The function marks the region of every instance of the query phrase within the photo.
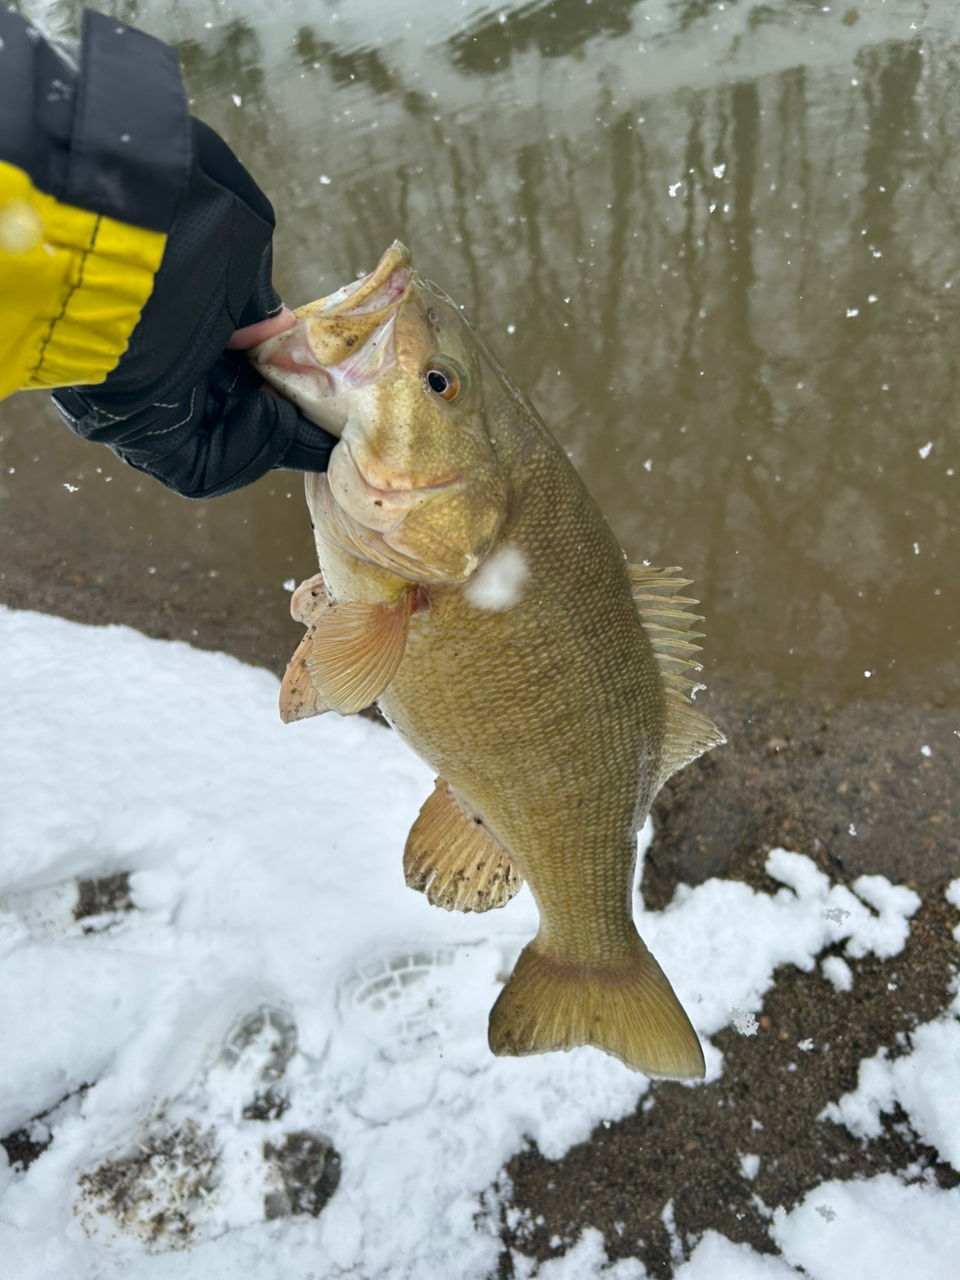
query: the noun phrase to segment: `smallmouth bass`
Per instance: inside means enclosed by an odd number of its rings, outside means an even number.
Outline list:
[[[489,1041],[493,1053],[521,1055],[592,1044],[649,1076],[688,1079],[704,1075],[700,1042],[667,979],[635,929],[631,902],[638,832],[664,779],[725,738],[688,700],[697,647],[679,570],[631,567],[571,463],[512,380],[447,295],[412,271],[409,252],[394,242],[371,274],[296,312],[299,324],[251,353],[259,373],[313,421],[339,437],[327,473],[305,477],[321,573],[298,588],[290,607],[308,628],[282,682],[281,715],[290,721],[331,709],[347,715],[376,702],[389,722],[439,776],[405,843],[406,882],[445,908],[478,911],[504,905],[527,879],[539,910],[540,925],[490,1012]]]

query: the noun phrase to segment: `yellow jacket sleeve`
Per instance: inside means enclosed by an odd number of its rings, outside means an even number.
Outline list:
[[[188,184],[193,159],[189,113],[174,51],[151,37],[88,9],[84,12],[78,58],[46,39],[20,15],[0,7],[0,398],[16,390],[98,384],[118,365],[151,292],[175,215]]]
[[[153,286],[166,243],[166,234],[127,224],[101,213],[75,208],[37,190],[26,173],[0,159],[0,399],[18,389],[100,383],[117,364]]]

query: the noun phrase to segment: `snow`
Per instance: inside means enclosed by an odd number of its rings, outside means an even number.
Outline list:
[[[960,998],[959,994],[944,1016],[916,1027],[906,1039],[910,1051],[891,1058],[886,1048],[860,1063],[857,1088],[826,1107],[821,1117],[845,1125],[854,1135],[866,1138],[879,1135],[882,1130],[881,1114],[891,1114],[898,1103],[909,1116],[913,1127],[923,1142],[935,1148],[943,1159],[960,1171],[960,1113],[955,1105],[960,1093]],[[945,896],[954,906],[960,907],[960,880],[956,880],[947,888]],[[875,896],[875,905],[883,901],[892,887],[885,880]],[[959,925],[954,933],[960,941]]]
[[[532,1139],[548,1157],[560,1157],[600,1122],[631,1114],[650,1087],[645,1079],[591,1048],[527,1059],[494,1059],[485,1044],[487,1013],[537,918],[527,889],[504,910],[477,917],[444,913],[403,885],[403,841],[433,780],[394,735],[364,719],[326,716],[286,727],[278,721],[276,679],[227,657],[108,628],[0,609],[0,1079],[0,1135],[28,1126],[34,1142],[52,1140],[25,1173],[0,1165],[0,1247],[8,1271],[38,1280],[209,1280],[232,1273],[254,1280],[320,1280],[350,1272],[365,1279],[482,1280],[496,1271],[500,1206],[493,1185],[508,1158]],[[722,879],[680,890],[664,912],[637,910],[638,925],[703,1036],[709,1079],[723,1073],[723,1057],[707,1037],[759,1011],[779,964],[811,969],[826,946],[851,957],[897,954],[919,900],[878,876],[836,887],[804,856],[775,849],[766,870],[782,887],[771,895]],[[898,1217],[909,1223],[910,1275],[947,1274],[956,1256],[960,1194],[885,1178],[819,1188],[771,1228],[787,1262],[707,1234],[675,1273],[684,1280],[794,1277],[800,1264],[817,1280],[860,1276],[860,1249],[875,1280],[905,1274]],[[859,1093],[837,1103],[837,1122],[868,1125],[877,1110],[897,1098],[924,1137],[956,1163],[957,1022],[947,1017],[915,1031],[909,1055],[864,1065]],[[280,1152],[290,1135],[303,1135],[330,1178],[339,1154],[339,1184],[321,1213],[264,1217],[265,1205],[294,1197]],[[516,1275],[634,1278],[646,1274],[636,1259],[608,1262],[600,1233],[589,1229],[561,1256],[538,1267],[516,1254]],[[132,906],[80,916],[80,883],[123,874]]]
[[[606,1255],[602,1234],[596,1228],[588,1228],[582,1233],[578,1242],[563,1255],[549,1260],[538,1268],[533,1260],[513,1250],[512,1257],[515,1280],[530,1280],[534,1275],[540,1280],[621,1280],[641,1280],[648,1275],[642,1263],[633,1258],[623,1259],[611,1264]]]
[[[956,1272],[956,1261],[960,1253],[960,1190],[944,1191],[925,1185],[905,1185],[888,1173],[866,1181],[828,1182],[812,1191],[790,1215],[777,1210],[771,1232],[788,1262],[802,1267],[817,1280],[872,1280],[909,1276],[913,1280],[942,1280]]]
[[[823,1114],[825,1118],[844,1124],[858,1137],[878,1136],[882,1130],[881,1113],[892,1113],[898,1102],[910,1116],[913,1127],[924,1142],[936,1148],[942,1157],[960,1171],[960,1113],[955,1102],[960,1095],[960,1021],[953,1015],[918,1026],[910,1035],[911,1052],[890,1061],[885,1050],[861,1062],[857,1089],[828,1105]]]
[[[761,1255],[746,1245],[733,1243],[714,1231],[707,1231],[686,1264],[678,1268],[675,1273],[675,1280],[800,1280],[800,1273],[777,1258]]]
[[[464,595],[473,607],[484,611],[501,612],[518,604],[522,596],[524,586],[530,575],[528,563],[523,553],[518,547],[507,544],[494,550],[474,574],[465,588]]]
[[[853,975],[849,965],[840,956],[830,955],[821,960],[821,969],[825,978],[830,981],[837,992],[845,992],[852,989],[853,981]]]

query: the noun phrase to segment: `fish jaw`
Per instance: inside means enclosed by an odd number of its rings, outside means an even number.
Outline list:
[[[400,241],[394,241],[382,255],[373,271],[343,287],[332,294],[296,309],[294,313],[298,319],[333,317],[338,315],[369,313],[383,309],[399,299],[411,274],[411,259],[409,251]],[[405,270],[406,276],[397,274]]]
[[[354,406],[356,393],[384,376],[396,359],[394,332],[397,311],[409,289],[412,275],[409,252],[400,242],[393,242],[371,273],[328,296],[295,310],[297,325],[252,349],[249,357],[260,376],[296,406],[305,418],[336,436],[340,436]]]
[[[388,474],[371,476],[370,458],[366,467],[360,461],[364,456],[362,436],[358,441],[358,433],[354,432],[352,443],[346,432],[332,452],[328,468],[328,482],[335,500],[351,518],[366,528],[385,535],[397,530],[410,513],[428,501],[431,495],[455,487],[459,478],[454,476],[437,484],[420,487],[388,483],[395,478]]]
[[[439,585],[449,581],[449,572],[443,565],[436,567],[391,545],[386,535],[355,521],[333,496],[327,473],[305,473],[305,494],[313,528],[318,557],[326,575],[330,572],[330,589],[337,598],[367,598],[367,586],[378,593],[383,585],[381,578],[383,572],[411,583],[426,585]],[[345,578],[332,568],[331,553],[338,565],[350,565]]]

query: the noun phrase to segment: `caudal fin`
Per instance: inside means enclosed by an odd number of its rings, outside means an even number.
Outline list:
[[[489,1046],[496,1055],[527,1055],[591,1044],[620,1059],[629,1067],[653,1077],[685,1080],[702,1078],[706,1067],[697,1035],[659,965],[639,938],[635,957],[623,963],[579,965],[558,960],[539,948],[536,939],[524,949],[510,978],[490,1012]]]

